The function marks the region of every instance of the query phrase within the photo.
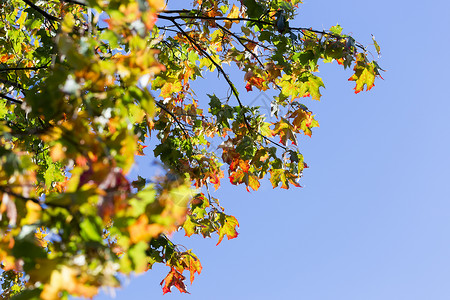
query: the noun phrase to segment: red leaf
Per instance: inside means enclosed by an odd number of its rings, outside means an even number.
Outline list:
[[[252,91],[252,85],[249,83],[247,83],[245,87],[247,91],[247,92]]]
[[[242,183],[244,178],[245,174],[242,170],[238,170],[236,171],[231,173],[229,177],[230,181],[233,185],[237,185]]]
[[[163,285],[164,282],[163,290],[163,294],[165,294],[169,292],[171,292],[171,287],[174,286],[182,293],[188,293],[186,289],[186,285],[184,283],[185,277],[180,273],[173,267],[171,267],[171,269],[167,276],[161,281],[160,285]]]

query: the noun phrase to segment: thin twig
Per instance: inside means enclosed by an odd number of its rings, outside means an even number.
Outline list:
[[[286,146],[280,145],[279,143],[275,142],[269,138],[265,136],[259,132],[257,132],[258,134],[259,135],[265,139],[267,141],[281,148],[286,151],[288,150],[288,147]]]
[[[244,21],[257,23],[265,25],[275,26],[275,23],[264,21],[259,19],[243,18],[238,17],[238,18],[221,17],[217,17],[199,16],[200,15],[192,16],[188,15],[170,16],[159,15],[158,14],[158,18],[172,21],[178,19],[189,19],[212,20],[236,21]],[[347,38],[342,36],[334,34],[330,32],[311,29],[312,28],[296,27],[288,27],[287,32],[291,30],[299,31],[303,32],[306,31],[326,35],[337,38]],[[356,43],[357,47],[363,50],[366,50],[360,43]],[[182,13],[182,11],[167,11],[167,13]]]

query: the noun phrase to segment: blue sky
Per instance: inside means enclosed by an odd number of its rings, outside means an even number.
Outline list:
[[[450,178],[449,97],[445,89],[449,84],[447,51],[450,46],[450,4],[446,1],[421,2],[384,0],[367,2],[347,0],[335,1],[305,0],[293,25],[327,29],[338,23],[359,42],[370,44],[373,33],[382,48],[381,67],[387,70],[371,91],[354,94],[353,83],[346,80],[352,74],[334,63],[323,66],[319,75],[325,80],[322,101],[305,100],[305,104],[315,113],[320,125],[311,138],[302,138],[299,144],[308,166],[301,183],[304,187],[287,190],[273,189],[267,180],[257,192],[248,193],[243,186],[235,187],[226,183],[216,193],[228,213],[237,217],[240,223],[239,237],[216,246],[217,238],[205,239],[198,237],[185,238],[183,232],[173,235],[174,241],[194,250],[203,263],[203,271],[188,288],[190,295],[181,294],[174,288],[171,293],[163,296],[159,283],[168,272],[168,266],[158,266],[144,275],[133,278],[122,289],[116,291],[116,299],[273,299],[344,300],[450,299]],[[242,94],[247,104],[258,96],[258,91]],[[148,159],[140,161],[139,168],[144,171],[152,162]],[[210,90],[220,90],[220,85],[211,78]],[[95,299],[112,299],[103,293]]]

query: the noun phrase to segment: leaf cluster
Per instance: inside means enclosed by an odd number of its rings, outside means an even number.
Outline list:
[[[96,295],[100,287],[116,287],[120,285],[119,274],[144,273],[156,263],[165,264],[171,270],[161,283],[164,294],[173,286],[186,293],[184,270],[190,273],[190,283],[203,270],[199,259],[192,251],[171,242],[170,234],[183,229],[187,237],[197,234],[207,238],[217,233],[219,245],[225,236],[229,239],[237,237],[238,219],[228,214],[213,195],[213,188],[218,189],[227,174],[229,182],[257,191],[265,177],[269,179],[274,188],[298,187],[306,164],[298,146],[300,135],[312,136],[313,128],[320,126],[312,112],[299,101],[306,96],[319,101],[324,83],[317,75],[320,62],[336,62],[346,68],[353,67],[354,73],[349,80],[356,82],[355,92],[371,89],[381,70],[377,63],[368,59],[370,53],[337,25],[326,31],[292,26],[300,0],[260,1],[197,0],[183,10],[170,10],[170,1],[155,0],[123,1],[74,0],[46,1],[12,0],[0,4],[0,257],[3,296],[15,299],[61,299],[72,295],[90,298]],[[137,155],[145,155],[147,145],[154,145],[152,155],[161,162],[164,172],[155,178],[129,177]],[[276,95],[270,101],[271,113],[267,115],[260,107],[245,104],[248,97],[239,93],[245,88],[248,93],[254,89],[262,91],[273,90]],[[215,72],[223,81],[225,90],[209,95],[195,89],[193,82],[205,77],[207,72]],[[229,65],[240,71],[244,80],[236,80],[228,73]],[[374,39],[375,49],[379,55],[379,46]]]

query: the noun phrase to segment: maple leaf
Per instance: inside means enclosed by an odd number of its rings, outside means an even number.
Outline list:
[[[246,174],[241,170],[237,170],[237,171],[230,173],[230,174],[229,178],[231,183],[235,185],[242,183],[244,178]]]
[[[166,82],[162,88],[161,87],[161,92],[160,97],[165,98],[166,98],[170,97],[172,93],[177,93],[181,91],[182,89],[182,87],[181,82],[177,81],[176,83]]]
[[[312,98],[312,99],[316,100],[320,100],[321,95],[319,89],[321,87],[325,87],[323,82],[321,78],[313,75],[308,77],[308,82],[307,80],[308,91]]]
[[[233,3],[233,6],[230,12],[227,16],[227,18],[234,19],[239,17],[239,12],[240,12],[239,8],[235,5]],[[239,23],[239,21],[234,21],[226,20],[225,23],[225,28],[230,29],[233,23]]]
[[[378,72],[374,62],[368,63],[364,54],[360,53],[357,56],[357,61],[354,68],[355,73],[347,81],[355,81],[356,85],[354,89],[356,94],[363,90],[365,85],[367,91],[371,89],[374,85],[375,78]]]
[[[143,150],[147,147],[149,146],[144,145],[139,142],[138,141],[136,155],[140,156],[144,156],[145,155],[143,151]]]
[[[163,294],[165,294],[169,292],[171,292],[171,287],[174,286],[182,293],[187,293],[189,294],[186,289],[186,285],[184,283],[185,277],[173,267],[171,267],[171,269],[167,276],[161,281],[160,285],[163,286]],[[164,282],[164,287],[163,285]]]
[[[247,191],[249,191],[248,187],[252,188],[255,191],[259,189],[260,185],[260,183],[257,176],[253,175],[248,175],[248,178]]]
[[[376,36],[372,35],[372,39],[374,43],[374,46],[377,52],[378,56],[380,56],[381,52],[380,46],[379,45],[375,39],[375,37]]]
[[[192,221],[192,216],[187,216],[187,217],[183,225],[183,229],[185,230],[185,236],[187,236],[189,237],[195,233],[195,231],[197,224]]]
[[[289,184],[291,184],[297,187],[301,187],[300,186],[296,181],[298,177],[286,170],[280,169],[272,169],[269,171],[271,175],[270,181],[275,189],[279,184],[281,181],[281,188],[285,189],[289,189]]]
[[[280,141],[283,145],[287,145],[286,144],[289,139],[295,145],[297,145],[297,140],[293,131],[293,126],[286,119],[282,118],[281,119],[281,120],[275,123],[275,127],[273,131],[273,135],[279,135],[280,137]]]
[[[216,245],[216,246],[220,244],[225,234],[226,235],[227,235],[228,240],[235,238],[239,235],[238,234],[236,230],[236,226],[239,227],[239,224],[237,220],[234,216],[228,216],[224,214],[220,214],[219,221],[221,223],[221,227],[218,230],[219,235],[219,239]]]
[[[200,274],[202,270],[202,266],[199,259],[198,260],[197,256],[190,250],[187,251],[182,253],[183,255],[181,260],[181,264],[183,268],[189,270],[190,274],[190,279],[191,285],[193,282],[195,277],[195,273]]]
[[[130,234],[131,240],[134,244],[140,241],[147,241],[151,238],[157,237],[163,230],[164,226],[157,224],[149,224],[149,221],[146,215],[142,214],[137,220],[128,227]]]
[[[235,185],[245,184],[247,191],[260,189],[260,181],[267,175],[274,187],[299,186],[297,181],[306,165],[296,143],[296,134],[302,132],[310,137],[312,128],[318,126],[312,113],[294,100],[301,97],[320,98],[323,81],[315,75],[321,62],[336,60],[346,68],[354,64],[355,92],[371,88],[381,69],[376,62],[367,60],[365,50],[338,25],[323,33],[312,29],[290,28],[288,22],[301,0],[264,1],[258,0],[224,1],[193,0],[176,11],[165,11],[166,0],[117,1],[116,5],[108,5],[108,1],[86,1],[108,18],[103,25],[85,16],[88,5],[61,6],[58,1],[39,1],[39,10],[33,10],[32,17],[26,1],[11,1],[15,4],[2,7],[4,28],[8,31],[6,44],[0,56],[3,92],[0,103],[0,129],[15,138],[4,138],[0,147],[0,175],[3,184],[0,188],[0,216],[8,219],[1,221],[0,258],[5,270],[26,271],[22,277],[29,278],[24,295],[52,299],[73,295],[93,297],[101,286],[120,284],[109,270],[119,257],[119,271],[125,274],[144,272],[155,263],[165,263],[171,270],[161,283],[164,295],[174,286],[182,293],[186,292],[183,271],[190,271],[190,282],[203,270],[200,261],[190,250],[183,252],[165,236],[183,226],[186,236],[197,234],[208,237],[217,232],[219,245],[226,234],[229,240],[238,236],[236,218],[225,214],[217,199],[197,191],[212,183],[217,190],[224,175],[221,165],[227,163],[230,182]],[[125,177],[135,162],[135,156],[144,154],[146,138],[151,135],[150,145],[168,171],[151,185],[141,176],[131,183]],[[249,92],[254,87],[265,92],[270,85],[279,89],[279,95],[264,103],[275,123],[267,120],[254,101],[248,104],[235,89],[233,65],[244,73],[244,87]],[[231,90],[231,95],[213,95],[208,109],[200,109],[201,95],[195,82],[207,70],[217,70]],[[169,30],[153,30],[158,19],[172,20]],[[221,156],[217,156],[210,147],[222,137]],[[59,243],[49,241],[47,232],[58,232]],[[374,49],[380,54],[380,47],[373,36]],[[189,20],[185,27],[174,20]],[[72,244],[60,250],[56,244]],[[43,26],[48,17],[53,26]]]
[[[312,112],[306,110],[302,107],[300,107],[300,108],[293,112],[289,117],[290,118],[295,118],[292,122],[293,127],[296,132],[300,129],[304,132],[305,135],[311,136],[312,133],[311,128],[315,127],[319,127],[319,125],[312,114]]]
[[[250,166],[249,161],[247,160],[238,159],[234,159],[230,165],[230,170],[233,171],[234,171],[239,167],[243,172],[248,173]]]
[[[263,91],[268,89],[267,85],[264,85],[265,81],[263,78],[255,76],[254,76],[250,78],[249,77],[247,85],[254,86],[256,86],[258,89],[263,90]]]
[[[35,236],[39,243],[41,247],[45,248],[47,247],[49,242],[45,239],[48,234],[45,229],[44,227],[39,227],[41,228],[37,228],[36,231]]]

